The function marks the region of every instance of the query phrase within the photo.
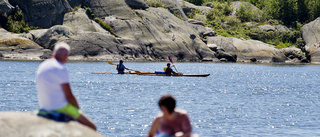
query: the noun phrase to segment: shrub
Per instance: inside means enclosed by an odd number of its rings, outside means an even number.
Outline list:
[[[291,46],[295,46],[290,42],[284,42],[286,43],[281,42],[276,46],[274,47],[278,49],[286,48]]]
[[[187,17],[191,19],[194,19],[195,17],[195,15],[201,15],[202,13],[203,12],[199,9],[191,9],[191,12],[187,13]]]
[[[253,16],[252,9],[247,7],[248,6],[244,6],[243,3],[238,10],[237,9],[236,15],[242,22],[246,22],[251,21]]]
[[[20,10],[10,15],[6,15],[8,14],[1,15],[1,23],[2,27],[8,31],[16,33],[19,33],[28,32],[33,29],[37,29],[39,27],[29,26],[24,20],[23,14],[21,10]]]
[[[174,13],[175,16],[180,19],[183,20],[182,16],[178,10],[175,10]]]
[[[166,4],[165,6],[160,0],[145,0],[146,4],[151,7],[157,7],[155,8],[159,7],[166,8]]]

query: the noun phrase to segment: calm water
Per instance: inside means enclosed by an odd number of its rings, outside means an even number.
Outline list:
[[[66,64],[70,73],[72,89],[84,113],[95,122],[100,133],[113,137],[145,136],[149,129],[154,117],[160,112],[157,102],[161,95],[171,93],[177,100],[177,108],[188,110],[194,132],[202,137],[223,136],[320,136],[320,107],[319,94],[320,86],[319,82],[320,66],[314,65],[265,65],[243,64],[203,63],[176,63],[177,70],[186,74],[192,74],[211,73],[209,77],[202,78],[182,77],[168,77],[125,75],[113,75],[91,74],[89,72],[110,72],[115,71],[115,67],[104,62],[75,62]],[[0,111],[31,111],[38,109],[37,94],[35,86],[35,73],[40,62],[22,62],[0,61]],[[166,64],[167,63],[125,63],[126,67],[142,71],[161,71]]]

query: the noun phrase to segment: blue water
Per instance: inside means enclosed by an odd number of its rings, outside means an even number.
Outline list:
[[[320,107],[319,95],[320,83],[319,79],[320,71],[318,65],[275,65],[219,63],[175,63],[178,71],[188,74],[195,74],[210,73],[210,77],[165,77],[153,76],[92,74],[89,72],[115,72],[115,67],[104,62],[73,62],[65,64],[70,72],[72,89],[84,113],[95,122],[101,134],[116,137],[146,136],[146,135],[154,118],[160,111],[156,103],[161,96],[168,93],[173,95],[177,101],[177,108],[188,110],[194,132],[202,137],[224,136],[320,136]],[[37,93],[35,86],[35,75],[39,62],[0,61],[0,111],[26,111],[31,112],[38,108]],[[161,71],[167,63],[131,63],[125,62],[126,67],[142,71]]]

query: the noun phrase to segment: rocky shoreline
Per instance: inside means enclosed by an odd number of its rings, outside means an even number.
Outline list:
[[[320,63],[320,24],[319,26],[320,18],[303,26],[302,31],[304,41],[306,42],[305,51],[295,47],[291,47],[282,49],[278,49],[271,45],[255,40],[249,40],[217,36],[214,30],[205,26],[201,21],[206,16],[199,16],[199,20],[188,19],[186,14],[194,9],[198,9],[204,13],[211,10],[211,6],[196,6],[190,3],[179,0],[159,0],[167,6],[165,7],[149,7],[144,0],[134,0],[130,1],[124,0],[103,0],[87,1],[83,0],[79,1],[74,0],[49,2],[40,2],[35,0],[31,0],[27,3],[17,0],[0,0],[1,14],[12,12],[16,10],[21,10],[25,19],[29,24],[41,27],[42,29],[31,30],[29,33],[23,33],[19,34],[10,32],[0,27],[0,60],[43,60],[50,57],[54,44],[58,42],[63,41],[71,45],[71,49],[70,60],[83,61],[116,61],[121,59],[127,61],[138,62],[153,61],[151,62],[166,61],[169,55],[176,61],[190,62],[201,62],[205,61],[214,62],[269,63],[285,63],[294,64],[307,63],[316,64]],[[256,27],[266,31],[290,31],[284,26],[261,25]],[[41,12],[33,9],[42,8]],[[234,2],[233,5],[239,5],[239,2]]]

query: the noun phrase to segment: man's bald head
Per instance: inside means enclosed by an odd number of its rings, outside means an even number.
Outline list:
[[[63,64],[67,62],[66,61],[68,57],[70,51],[70,47],[67,43],[63,42],[60,42],[56,44],[53,51],[53,57],[55,58]]]

